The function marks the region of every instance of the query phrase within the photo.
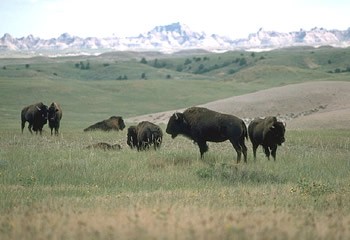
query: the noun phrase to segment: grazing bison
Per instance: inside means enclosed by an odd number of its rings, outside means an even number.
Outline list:
[[[55,129],[55,135],[58,135],[59,132],[58,132],[60,125],[60,121],[62,117],[62,110],[59,104],[55,102],[52,102],[48,109],[48,118],[49,126],[51,130],[51,135],[53,135],[53,129]]]
[[[28,128],[31,133],[33,133],[32,130],[36,132],[37,135],[38,131],[42,134],[42,130],[43,126],[47,123],[48,113],[48,107],[41,102],[39,103],[34,104],[24,107],[21,112],[21,127],[22,133],[25,126],[25,122],[29,122]]]
[[[127,145],[132,149],[136,147],[137,148],[138,141],[137,140],[137,135],[136,126],[131,126],[128,128],[127,137]]]
[[[110,118],[94,124],[83,130],[85,131],[100,130],[106,131],[117,130],[115,131],[123,130],[125,127],[124,121],[122,117],[118,116],[111,116]]]
[[[128,128],[127,139],[127,144],[132,148],[136,147],[138,151],[143,150],[149,149],[149,148],[152,144],[155,150],[156,150],[160,148],[162,143],[163,135],[161,128],[157,125],[148,121],[142,121],[136,126],[132,126]]]
[[[270,154],[271,154],[275,161],[276,159],[276,154],[277,146],[282,144],[285,140],[285,126],[283,122],[277,121],[277,118],[273,116],[269,116],[264,119],[258,118],[254,119],[248,126],[248,130],[250,141],[252,142],[253,148],[254,159],[256,159],[256,151],[259,145],[263,145],[262,146],[267,157],[269,160]]]
[[[245,144],[245,138],[247,138],[247,129],[245,123],[240,119],[232,115],[224,114],[200,107],[192,107],[181,113],[175,113],[171,116],[167,125],[166,132],[174,138],[179,134],[183,135],[191,139],[198,144],[201,156],[203,159],[203,155],[208,149],[207,141],[212,142],[221,142],[229,140],[237,153],[237,164],[241,159],[241,154],[243,153],[245,162],[247,162],[247,148]]]
[[[114,144],[112,145],[108,143],[102,142],[98,142],[100,143],[93,144],[86,147],[88,149],[101,149],[106,151],[107,150],[120,150],[122,148],[120,144]]]

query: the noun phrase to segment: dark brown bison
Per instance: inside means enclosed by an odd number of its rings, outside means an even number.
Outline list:
[[[161,128],[157,125],[148,121],[142,121],[136,126],[132,126],[128,128],[127,139],[127,143],[131,148],[135,148],[136,147],[138,151],[143,150],[149,149],[149,148],[152,144],[155,150],[156,150],[160,148],[162,143],[163,135]]]
[[[44,125],[47,123],[48,113],[48,107],[41,102],[39,103],[34,104],[24,107],[21,112],[21,127],[22,133],[25,126],[25,122],[29,122],[28,128],[31,133],[33,134],[32,129],[37,135],[38,131],[42,134],[42,130]]]
[[[107,150],[120,150],[122,148],[120,144],[114,144],[112,145],[108,143],[102,142],[98,142],[100,143],[93,144],[86,147],[88,149],[101,149],[106,151]]]
[[[277,146],[282,144],[285,140],[285,126],[283,122],[277,121],[277,118],[273,116],[270,116],[263,119],[259,118],[254,119],[248,126],[248,130],[250,141],[252,142],[254,159],[256,159],[256,150],[260,144],[264,149],[265,154],[269,160],[270,154],[271,154],[275,161],[276,157]]]
[[[224,114],[200,107],[192,107],[181,113],[175,113],[171,116],[167,125],[166,132],[174,138],[179,134],[183,135],[191,139],[198,144],[201,156],[203,159],[203,155],[208,149],[207,141],[212,142],[221,142],[229,140],[237,153],[237,164],[241,159],[241,154],[243,153],[245,162],[247,162],[247,148],[245,144],[245,138],[247,138],[247,129],[245,123],[237,117],[232,115]]]
[[[110,118],[96,123],[92,125],[85,129],[84,130],[84,131],[101,130],[106,131],[117,130],[115,131],[123,130],[125,127],[124,121],[122,117],[118,116],[111,116]]]
[[[55,129],[55,135],[58,135],[59,131],[60,123],[62,116],[62,110],[59,104],[55,102],[52,102],[48,109],[48,118],[49,126],[51,130],[51,135],[53,135],[53,129]]]
[[[127,137],[127,144],[131,149],[136,148],[137,148],[138,141],[137,140],[137,135],[136,126],[131,126],[128,128]]]

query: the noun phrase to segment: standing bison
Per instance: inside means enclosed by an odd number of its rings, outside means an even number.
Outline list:
[[[163,135],[161,128],[157,125],[148,121],[142,121],[136,126],[132,126],[128,128],[127,139],[127,144],[132,148],[136,147],[138,151],[143,150],[149,149],[149,148],[152,144],[155,150],[156,150],[160,148],[162,143]]]
[[[249,137],[253,145],[253,149],[254,159],[256,159],[256,150],[260,144],[264,149],[265,154],[269,160],[270,154],[271,154],[275,161],[276,157],[277,146],[282,144],[285,140],[285,126],[283,122],[277,121],[277,118],[273,116],[270,116],[263,119],[259,118],[254,119],[249,125],[248,128]]]
[[[86,131],[98,130],[109,131],[114,130],[116,131],[123,130],[125,127],[124,121],[122,117],[118,116],[111,116],[110,118],[96,123],[92,125],[85,129],[83,130]]]
[[[59,132],[58,131],[60,126],[60,122],[62,117],[62,110],[59,104],[53,101],[48,110],[48,118],[49,126],[51,130],[51,135],[53,135],[53,129],[55,129],[55,135],[58,135]]]
[[[22,133],[25,126],[26,121],[27,122],[29,123],[28,128],[31,134],[32,132],[33,134],[32,129],[37,135],[38,131],[42,134],[42,130],[44,125],[47,123],[48,113],[48,107],[41,102],[39,103],[34,104],[24,107],[21,112],[21,127]]]
[[[242,153],[243,153],[245,162],[247,162],[247,148],[245,144],[245,138],[247,138],[247,129],[245,123],[237,117],[232,115],[224,114],[200,107],[192,107],[181,113],[175,113],[171,116],[167,125],[166,132],[174,138],[179,134],[183,135],[191,139],[198,144],[201,156],[203,159],[203,155],[208,149],[207,141],[212,142],[221,142],[229,140],[237,153],[237,163],[240,162]]]

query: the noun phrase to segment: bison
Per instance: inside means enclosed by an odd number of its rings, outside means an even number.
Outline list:
[[[52,102],[48,109],[48,118],[49,126],[51,130],[51,135],[53,135],[53,129],[55,129],[55,135],[58,135],[59,132],[58,131],[60,126],[60,122],[62,117],[62,110],[59,104],[55,102]]]
[[[85,133],[87,131],[98,130],[109,131],[114,130],[116,131],[123,130],[125,127],[124,121],[122,117],[118,116],[111,116],[110,118],[96,123],[84,129]]]
[[[161,128],[157,125],[148,121],[142,121],[136,126],[132,126],[128,128],[127,139],[127,144],[132,148],[136,147],[138,151],[143,150],[149,149],[149,148],[152,144],[155,150],[156,150],[160,148],[162,143],[163,135]]]
[[[21,127],[22,133],[25,126],[26,121],[27,122],[29,123],[28,128],[31,134],[32,132],[33,134],[32,129],[37,134],[39,130],[41,136],[43,127],[47,122],[48,116],[48,107],[44,104],[41,102],[38,103],[34,104],[24,107],[21,112]]]
[[[112,145],[108,143],[102,142],[98,142],[100,143],[93,144],[86,147],[88,149],[101,149],[106,151],[107,150],[118,150],[122,149],[121,145],[119,144],[114,144]]]
[[[256,161],[256,151],[259,145],[263,146],[266,157],[269,159],[271,154],[275,161],[276,157],[277,146],[282,144],[285,140],[285,126],[283,122],[277,121],[277,118],[273,116],[270,116],[263,119],[257,118],[250,122],[248,128],[248,132],[251,143],[252,141],[254,158]]]
[[[243,120],[235,116],[221,113],[200,107],[192,107],[181,113],[175,113],[171,116],[167,125],[166,132],[174,138],[180,134],[193,140],[199,147],[201,158],[203,158],[203,155],[208,149],[207,141],[212,142],[222,142],[228,140],[230,141],[237,154],[237,163],[240,162],[242,153],[243,153],[245,162],[247,162],[247,148],[245,144],[245,138],[247,138],[247,128]]]

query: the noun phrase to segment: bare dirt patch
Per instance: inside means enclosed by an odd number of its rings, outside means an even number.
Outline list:
[[[342,129],[346,129],[350,128],[350,82],[334,81],[318,81],[316,82],[309,82],[278,87],[273,88],[239,96],[232,97],[200,105],[207,108],[221,112],[235,115],[244,119],[247,123],[253,118],[274,115],[285,121],[289,129],[320,129],[325,128]],[[156,123],[166,123],[171,115],[177,111],[181,112],[185,109],[179,109],[175,110],[149,114],[126,119],[127,122],[138,122],[146,120]]]

